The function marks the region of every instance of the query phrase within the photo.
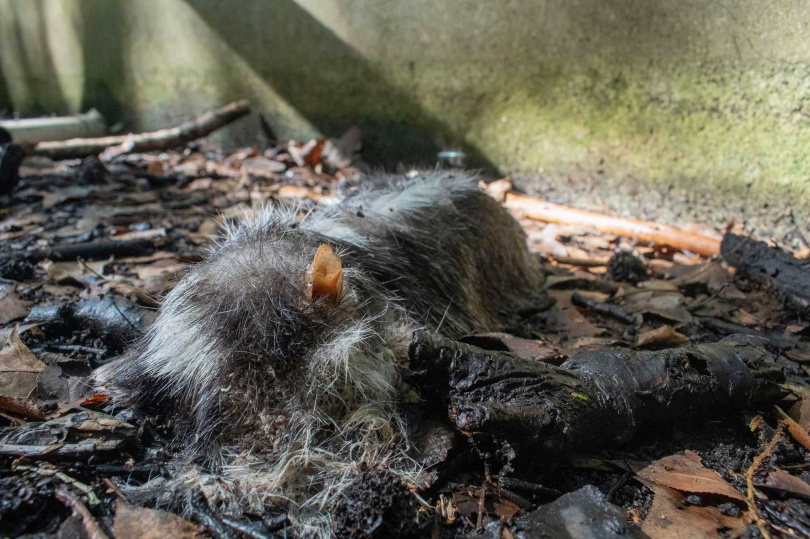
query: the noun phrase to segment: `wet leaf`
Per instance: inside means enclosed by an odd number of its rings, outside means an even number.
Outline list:
[[[649,486],[655,495],[653,503],[647,516],[641,524],[641,530],[652,539],[696,539],[728,537],[730,532],[735,536],[739,535],[747,528],[749,521],[747,515],[735,518],[724,515],[714,506],[697,506],[687,505],[683,503],[685,497],[682,492],[652,482]]]
[[[716,472],[704,467],[699,456],[690,450],[685,452],[660,459],[653,462],[636,475],[645,482],[653,483],[688,493],[705,494],[711,494],[724,497],[736,501],[745,503],[746,498],[727,482]]]

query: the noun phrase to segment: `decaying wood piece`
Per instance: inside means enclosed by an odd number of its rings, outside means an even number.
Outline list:
[[[104,152],[107,159],[128,153],[170,149],[184,145],[191,141],[201,138],[234,121],[249,113],[250,109],[247,101],[241,100],[202,115],[192,121],[187,122],[173,128],[146,133],[96,138],[78,138],[60,142],[43,142],[36,145],[33,154],[45,156],[55,159],[65,159],[86,157]]]
[[[806,318],[810,316],[810,271],[805,262],[778,248],[770,247],[765,243],[727,232],[722,240],[721,253],[724,259],[744,276],[760,282],[768,282],[784,302],[787,308]]]
[[[654,222],[614,217],[603,214],[573,208],[513,193],[507,193],[504,205],[508,208],[522,211],[528,218],[544,222],[576,225],[593,228],[600,231],[634,239],[644,243],[657,244],[685,250],[706,256],[712,256],[720,252],[720,241],[710,237]]]
[[[450,419],[461,431],[486,434],[506,442],[518,456],[534,458],[537,452],[556,453],[626,442],[641,430],[662,429],[774,401],[785,395],[777,384],[785,378],[766,348],[766,340],[747,335],[736,335],[712,344],[693,345],[651,352],[616,348],[582,352],[558,366],[521,359],[506,352],[486,351],[427,332],[417,332],[410,348],[411,367],[424,394],[447,403]]]

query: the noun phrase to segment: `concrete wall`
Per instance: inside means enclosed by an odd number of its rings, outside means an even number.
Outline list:
[[[337,134],[353,123],[362,126],[370,156],[379,162],[430,160],[436,149],[463,145],[482,163],[490,163],[505,173],[538,171],[563,175],[573,169],[639,177],[654,183],[736,190],[741,184],[753,191],[804,195],[810,172],[810,7],[794,0],[500,0],[493,2],[466,0],[244,0],[1,0],[0,5],[0,97],[21,113],[68,112],[95,106],[135,130],[162,127],[228,101],[246,96],[264,113],[280,137]],[[248,120],[229,132],[230,139],[244,142],[255,138],[258,125]]]

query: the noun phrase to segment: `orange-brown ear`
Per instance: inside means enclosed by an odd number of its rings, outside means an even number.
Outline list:
[[[343,289],[343,281],[342,262],[340,256],[336,254],[330,245],[322,244],[318,249],[312,262],[309,266],[307,272],[307,281],[308,299],[313,300],[321,298],[326,298],[336,303],[341,300]]]

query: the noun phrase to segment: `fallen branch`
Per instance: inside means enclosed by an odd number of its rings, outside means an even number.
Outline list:
[[[732,336],[717,343],[694,345],[651,352],[616,348],[582,352],[564,362],[560,367],[521,359],[506,352],[486,351],[426,332],[417,332],[409,351],[415,382],[425,394],[447,404],[451,422],[462,431],[482,434],[505,442],[516,459],[536,463],[538,452],[563,454],[572,450],[590,449],[594,446],[625,443],[642,430],[660,431],[688,422],[715,417],[779,399],[785,394],[777,384],[785,378],[765,346],[766,340],[748,336]]]
[[[742,236],[728,233],[722,238],[721,253],[724,259],[744,276],[761,283],[768,282],[783,302],[787,308],[805,317],[810,317],[810,272],[807,268],[806,261],[801,261],[790,254],[778,248],[770,247],[765,243]]]
[[[513,193],[507,193],[504,205],[508,208],[522,211],[528,218],[544,222],[574,225],[593,228],[599,231],[635,239],[637,241],[650,244],[657,244],[688,251],[707,256],[712,256],[720,252],[720,241],[713,238],[654,222],[614,217],[599,213],[576,209]]]
[[[141,256],[153,253],[155,249],[154,243],[148,239],[135,239],[133,240],[109,240],[58,246],[30,251],[24,255],[26,259],[32,262],[37,262],[47,259],[54,261],[74,261],[79,258],[87,260],[104,260],[112,256],[118,257]]]
[[[107,160],[128,153],[170,149],[183,146],[189,142],[201,138],[251,112],[247,101],[242,100],[230,104],[173,128],[146,133],[96,138],[79,138],[57,142],[43,142],[36,145],[33,154],[45,156],[55,159],[69,159],[98,155],[104,152]]]

